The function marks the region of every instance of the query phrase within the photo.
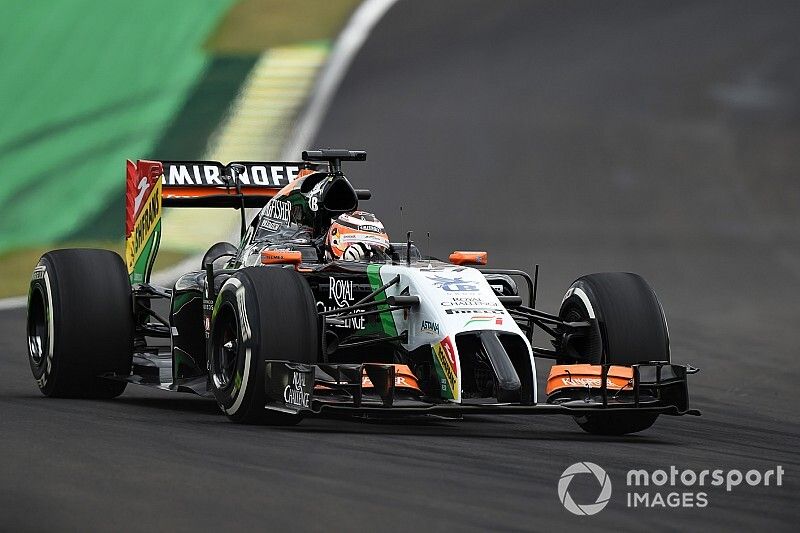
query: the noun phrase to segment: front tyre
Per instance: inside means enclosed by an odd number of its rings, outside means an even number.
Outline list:
[[[102,378],[101,374],[129,375],[131,371],[134,329],[131,288],[125,264],[116,253],[105,250],[81,249],[67,249],[48,252],[42,256],[33,273],[28,298],[27,331],[30,367],[40,390],[47,397],[114,398],[124,391],[126,383]]]
[[[613,272],[586,275],[576,280],[568,290],[562,302],[559,315],[562,320],[570,322],[596,319],[596,327],[583,339],[578,341],[568,349],[577,360],[582,363],[630,366],[645,361],[670,361],[669,338],[667,326],[662,307],[654,291],[641,276],[631,273]],[[580,427],[589,433],[607,435],[621,435],[642,431],[652,426],[659,415],[650,413],[598,413],[575,418]]]
[[[315,301],[309,285],[301,275],[291,269],[267,267],[249,267],[239,271],[226,281],[221,288],[214,307],[209,348],[210,380],[213,393],[223,411],[233,422],[250,424],[293,425],[300,421],[302,416],[265,409],[266,397],[265,360],[285,360],[312,364],[318,361],[319,337]]]
[[[575,417],[576,423],[586,432],[592,434],[611,436],[617,436],[641,432],[651,427],[656,421],[658,414],[648,413],[629,413],[625,414],[617,413],[599,413]]]

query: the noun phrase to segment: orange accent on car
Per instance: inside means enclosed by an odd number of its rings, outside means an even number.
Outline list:
[[[302,261],[302,253],[299,251],[289,251],[267,250],[261,251],[261,263],[265,265],[286,264],[299,265]]]
[[[162,197],[166,199],[181,198],[200,198],[212,196],[235,196],[239,194],[234,187],[220,187],[198,186],[193,187],[183,186],[180,187],[163,185]],[[245,186],[241,186],[240,189],[243,195],[248,196],[273,197],[279,192],[274,189],[270,189],[261,187]]]
[[[555,365],[551,367],[549,376],[547,381],[546,394],[549,395],[559,390],[569,388],[583,388],[600,389],[602,380],[602,365],[573,364],[571,365]],[[607,379],[607,389],[612,390],[619,390],[625,388],[632,388],[633,368],[624,366],[610,366]]]
[[[421,392],[418,382],[416,377],[407,365],[395,364],[395,388],[410,388]],[[366,370],[362,375],[362,388],[373,388],[373,385],[366,373]]]
[[[454,251],[449,257],[449,261],[453,264],[461,266],[466,265],[486,265],[488,261],[488,254],[484,251]]]
[[[316,170],[303,168],[305,169],[300,169],[295,179],[296,180],[300,179],[301,178],[314,173],[317,172]]]

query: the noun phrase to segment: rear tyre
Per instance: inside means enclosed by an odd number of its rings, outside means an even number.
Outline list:
[[[292,269],[265,267],[251,267],[240,270],[225,282],[220,290],[213,313],[211,337],[209,345],[210,379],[213,392],[221,408],[231,421],[248,424],[293,425],[300,421],[302,416],[265,409],[266,394],[265,360],[284,360],[313,364],[318,361],[319,337],[315,300],[307,281]]]
[[[646,361],[670,361],[668,329],[662,307],[653,290],[641,276],[630,273],[599,273],[583,276],[574,282],[563,299],[559,315],[563,321],[581,321],[593,318],[598,319],[596,327],[589,336],[570,347],[573,354],[581,363],[622,365],[627,366]],[[622,414],[610,413],[599,413],[575,418],[581,429],[593,434],[618,435],[638,432],[651,427],[659,415],[647,413]]]
[[[124,391],[127,383],[98,377],[108,373],[126,376],[131,372],[134,330],[131,288],[125,264],[116,253],[105,250],[81,249],[68,249],[49,252],[43,255],[34,271],[29,289],[27,327],[30,367],[42,394],[51,397],[114,398]]]

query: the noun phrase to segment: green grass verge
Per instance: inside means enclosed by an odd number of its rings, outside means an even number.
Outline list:
[[[41,256],[47,251],[57,248],[97,248],[113,250],[122,256],[124,255],[124,242],[95,241],[75,242],[51,246],[33,247],[6,252],[0,255],[0,298],[26,295],[32,271]],[[186,257],[186,254],[167,250],[160,251],[153,269],[156,271],[176,264]]]
[[[240,0],[230,10],[205,44],[206,49],[216,55],[246,55],[259,54],[269,48],[313,41],[330,41],[337,35],[361,0]],[[0,253],[0,298],[26,294],[31,273],[39,258],[46,251],[57,248],[89,247],[115,250],[122,255],[125,249],[122,242],[104,240],[102,235],[84,237],[82,232],[73,232],[69,242],[16,249]],[[161,249],[155,264],[154,271],[168,267],[187,257],[185,252]],[[200,94],[196,99],[204,100],[208,95]],[[119,212],[114,201],[114,213]]]

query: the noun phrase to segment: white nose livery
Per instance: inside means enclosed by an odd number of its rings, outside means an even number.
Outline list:
[[[425,345],[431,345],[437,371],[442,382],[442,392],[445,397],[458,404],[461,399],[461,367],[456,340],[456,334],[470,331],[493,330],[514,334],[522,338],[528,350],[535,384],[535,364],[531,348],[527,338],[500,301],[482,273],[474,268],[448,266],[441,263],[417,264],[410,266],[399,264],[371,265],[371,281],[374,288],[389,282],[399,275],[401,281],[386,290],[387,296],[414,295],[420,298],[420,306],[410,311],[400,310],[391,313],[397,333],[408,331],[408,340],[404,347],[410,351]]]

